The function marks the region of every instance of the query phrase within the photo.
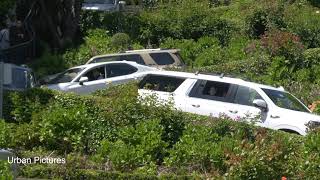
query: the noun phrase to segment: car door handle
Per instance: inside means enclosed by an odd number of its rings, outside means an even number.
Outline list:
[[[198,108],[200,107],[200,105],[196,105],[192,104],[193,107]]]
[[[237,114],[239,112],[236,110],[229,110],[230,113]]]
[[[270,117],[276,119],[281,117],[277,115],[271,115]]]

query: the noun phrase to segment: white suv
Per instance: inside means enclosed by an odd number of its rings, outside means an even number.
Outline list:
[[[187,112],[203,115],[218,117],[224,115],[236,120],[241,119],[252,119],[259,117],[257,125],[273,129],[296,133],[303,135],[307,134],[307,123],[311,123],[316,126],[320,126],[320,116],[313,115],[308,108],[295,97],[281,88],[276,88],[260,84],[249,82],[239,79],[220,76],[208,75],[168,71],[149,72],[140,83],[139,91],[139,95],[143,97],[156,94],[160,101],[166,101],[171,100],[177,109]]]
[[[80,94],[88,94],[100,89],[103,89],[112,84],[120,84],[137,79],[142,78],[141,73],[147,71],[153,71],[157,69],[146,66],[141,65],[134,62],[120,61],[122,62],[112,62],[96,63],[79,66],[71,68],[61,73],[47,83],[44,87],[51,89],[63,91],[74,92]]]

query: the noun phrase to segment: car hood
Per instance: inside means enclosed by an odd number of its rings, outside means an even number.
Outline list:
[[[320,122],[320,116],[319,116],[315,114],[304,112],[296,111],[292,110],[282,109],[283,110],[279,111],[279,114],[281,114],[281,116],[289,118],[294,120],[306,122],[313,121]]]
[[[42,85],[41,87],[50,89],[54,90],[58,90],[62,91],[66,90],[66,88],[71,84],[69,83],[61,83],[57,84],[52,84]]]
[[[115,9],[116,9],[116,5],[112,4],[92,4],[84,3],[82,7],[82,9],[87,10],[91,10],[106,11],[111,11]]]

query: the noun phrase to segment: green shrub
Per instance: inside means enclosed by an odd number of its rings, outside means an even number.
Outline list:
[[[14,177],[10,164],[8,164],[7,160],[0,160],[0,179],[11,180],[15,179],[14,178]]]
[[[284,11],[284,5],[279,2],[264,2],[261,9],[258,4],[258,8],[253,11],[251,15],[250,13],[245,20],[247,25],[247,31],[248,35],[254,38],[258,38],[263,35],[264,35],[266,31],[270,30],[270,28],[285,28],[286,24],[283,17]]]
[[[111,35],[113,35],[117,33],[123,32],[127,34],[134,40],[138,40],[138,39],[140,35],[140,28],[142,27],[143,23],[140,18],[141,17],[137,14],[131,14],[118,12],[114,12],[110,13],[111,12],[91,11],[83,11],[81,16],[81,20],[80,24],[81,30],[85,35],[88,35],[90,29],[97,29],[95,28],[103,29],[109,31]]]
[[[53,54],[47,49],[45,49],[40,58],[37,59],[29,64],[30,66],[34,71],[37,77],[41,78],[42,77],[49,75],[55,74],[63,71],[67,68],[69,67],[68,63],[64,61],[64,60],[60,54]]]
[[[305,67],[309,68],[313,66],[320,65],[320,48],[312,48],[314,49],[309,49],[305,50],[303,54],[304,58],[304,63]]]
[[[285,18],[288,23],[288,29],[292,32],[298,35],[303,43],[307,48],[316,48],[320,47],[320,29],[319,25],[320,21],[320,14],[316,14],[316,9],[313,9],[308,6],[303,5],[301,6],[287,6],[286,11]]]
[[[111,39],[111,46],[119,50],[119,51],[123,51],[128,49],[131,43],[130,41],[131,41],[129,36],[127,34],[123,33],[118,33],[114,35],[113,35]]]
[[[155,174],[156,168],[155,170],[156,163],[159,163],[164,155],[164,150],[168,144],[162,140],[162,134],[164,130],[164,127],[160,125],[160,120],[147,120],[144,122],[140,122],[135,126],[131,126],[125,127],[119,130],[117,139],[114,143],[107,140],[102,142],[100,152],[102,156],[111,161],[112,164],[116,170],[124,171],[126,172],[138,169],[141,173],[142,169],[140,168],[144,168],[143,172],[144,171]]]
[[[90,30],[88,31],[88,35],[84,38],[85,42],[80,47],[68,50],[64,53],[63,58],[64,61],[68,68],[69,67],[85,64],[90,58],[94,56],[99,55],[115,52],[116,51],[111,45],[111,38],[108,34],[108,32],[102,29],[93,29],[95,30]]]
[[[304,154],[303,154],[305,159],[303,165],[303,172],[304,178],[309,179],[319,179],[320,177],[319,173],[320,168],[319,163],[320,165],[320,156],[318,152],[319,152],[320,136],[320,132],[319,127],[318,129],[314,131],[307,135],[305,142]]]
[[[141,40],[157,45],[162,42],[166,39],[170,37],[176,39],[194,39],[196,40],[204,36],[212,36],[218,39],[221,45],[227,45],[231,36],[235,29],[233,23],[227,20],[221,18],[213,13],[209,6],[204,5],[200,2],[196,2],[189,0],[178,3],[174,3],[168,4],[161,6],[155,11],[146,11],[141,14],[141,20],[146,23],[140,28],[141,36]]]
[[[169,157],[165,159],[165,164],[169,166],[175,166],[185,168],[191,171],[198,171],[209,172],[213,170],[223,169],[222,164],[223,166],[223,149],[222,149],[219,136],[210,128],[202,125],[198,126],[191,125],[186,128],[179,142],[175,144],[173,148],[168,152],[170,153]]]
[[[249,144],[244,140],[242,145],[240,151],[235,153],[234,158],[239,160],[234,162],[230,160],[232,168],[227,172],[227,176],[233,179],[278,179],[282,177],[296,177],[299,175],[297,174],[299,167],[300,155],[300,146],[301,142],[296,140],[295,138],[290,137],[285,134],[277,134],[270,133],[266,134],[265,131],[263,131],[256,133],[254,142]]]
[[[14,135],[12,132],[12,129],[14,129],[14,125],[7,123],[2,119],[0,119],[0,149],[3,148],[9,148],[10,146],[10,144]]]
[[[33,114],[42,110],[43,110],[43,106],[46,106],[53,97],[53,92],[54,91],[35,88],[22,92],[7,92],[5,96],[4,97],[4,119],[9,122],[16,122],[20,123],[29,122],[31,121],[32,114]]]

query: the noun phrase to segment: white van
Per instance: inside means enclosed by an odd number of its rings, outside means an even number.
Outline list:
[[[273,129],[286,131],[303,135],[307,134],[307,123],[311,123],[316,126],[320,126],[320,116],[312,114],[308,108],[304,104],[291,94],[283,90],[283,88],[278,88],[250,82],[239,79],[213,75],[208,75],[168,71],[160,71],[156,72],[148,73],[140,83],[139,94],[143,97],[154,94],[156,94],[160,101],[164,101],[173,100],[175,107],[180,110],[192,113],[216,117],[222,116],[227,116],[235,120],[244,119],[254,119],[258,117],[257,125]]]

